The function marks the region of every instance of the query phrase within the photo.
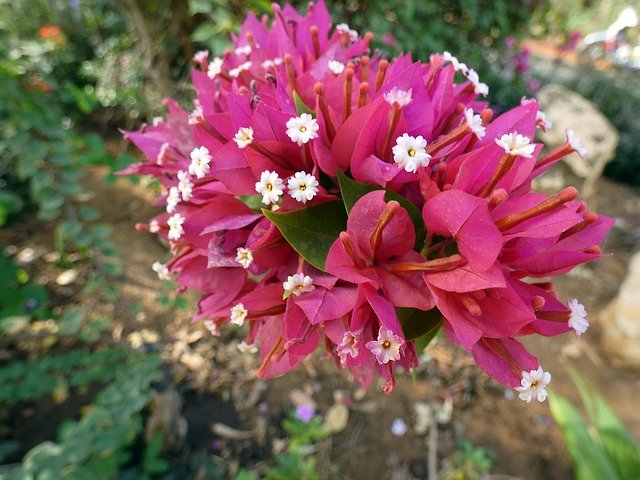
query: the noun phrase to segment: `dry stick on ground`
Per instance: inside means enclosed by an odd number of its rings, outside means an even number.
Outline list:
[[[428,480],[438,480],[437,456],[438,440],[438,429],[435,417],[432,421],[429,432],[428,447]]]

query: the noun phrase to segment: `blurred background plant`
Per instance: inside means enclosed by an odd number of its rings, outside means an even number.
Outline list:
[[[570,370],[571,376],[579,392],[582,403],[586,412],[586,421],[576,406],[560,395],[554,392],[551,396],[551,412],[563,435],[574,466],[577,480],[605,479],[620,480],[640,478],[640,451],[632,436],[620,419],[600,395],[574,370]]]

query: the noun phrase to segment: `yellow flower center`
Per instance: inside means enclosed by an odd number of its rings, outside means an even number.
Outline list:
[[[538,385],[538,381],[533,381],[530,388],[533,390],[535,390],[536,389]]]
[[[269,182],[266,186],[266,188],[268,191],[272,191],[273,189],[273,185],[270,183]]]
[[[300,128],[299,126],[299,131],[302,132],[306,132],[307,129],[306,126],[301,126]]]
[[[300,184],[299,189],[301,191],[305,191],[307,188],[306,184],[302,183],[304,184]]]
[[[411,148],[407,151],[407,152],[410,157],[415,157],[416,153],[415,149]]]
[[[389,349],[391,347],[391,343],[387,340],[383,342],[382,347],[385,349]]]

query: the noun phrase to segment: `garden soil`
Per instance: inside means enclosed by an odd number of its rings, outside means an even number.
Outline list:
[[[159,297],[172,295],[150,270],[154,261],[167,258],[167,249],[152,234],[135,231],[136,222],[145,222],[157,212],[150,189],[121,179],[110,185],[104,183],[105,170],[90,170],[85,186],[96,195],[89,203],[102,211],[103,221],[113,227],[113,241],[123,260],[124,274],[119,283],[122,297],[112,305],[105,305],[86,295],[71,299],[96,311],[105,311],[114,318],[114,338],[136,344],[151,342],[162,350],[167,371],[166,380],[182,397],[182,416],[189,422],[186,438],[166,452],[172,462],[192,472],[195,460],[207,455],[231,470],[239,467],[257,470],[283,448],[281,422],[299,401],[315,402],[318,412],[326,417],[335,433],[318,445],[318,466],[322,478],[351,479],[397,479],[428,478],[430,457],[436,455],[439,472],[451,465],[456,443],[465,440],[494,452],[493,478],[564,480],[573,478],[570,459],[549,411],[549,404],[526,404],[482,373],[464,351],[439,339],[425,351],[423,366],[411,374],[399,374],[397,388],[387,397],[376,384],[364,393],[328,357],[318,354],[286,376],[266,382],[255,379],[256,358],[238,353],[235,345],[243,339],[233,330],[216,339],[200,326],[188,324],[194,301],[185,309],[167,308]],[[580,340],[569,334],[554,338],[535,338],[525,342],[553,375],[552,388],[577,403],[579,396],[565,371],[571,365],[590,381],[620,415],[636,439],[640,439],[640,419],[637,412],[640,373],[617,370],[599,349],[598,336],[603,327],[597,320],[598,312],[612,300],[626,271],[627,261],[640,243],[640,196],[629,188],[601,178],[589,203],[591,208],[619,219],[603,247],[611,256],[577,270],[555,282],[561,299],[579,298],[588,309],[593,327]],[[51,232],[18,232],[0,240],[6,245],[12,241],[20,248],[51,249]],[[51,426],[79,412],[78,402],[46,407]],[[12,432],[27,448],[44,439],[33,434],[33,425],[19,426]],[[397,437],[390,428],[395,419],[402,419],[408,431]],[[73,285],[53,296],[61,301],[72,293]],[[33,278],[55,272],[30,272]],[[43,262],[31,268],[52,268]],[[208,478],[201,468],[198,478]]]

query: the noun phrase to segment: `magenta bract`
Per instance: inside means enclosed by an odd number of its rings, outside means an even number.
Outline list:
[[[413,61],[409,53],[389,60],[370,50],[372,34],[361,36],[344,24],[333,27],[322,0],[302,15],[289,6],[275,8],[273,21],[249,15],[234,42],[234,47],[217,59],[199,51],[192,77],[197,96],[191,113],[167,99],[168,117],[125,134],[148,158],[121,173],[153,175],[165,189],[158,203],[167,209],[143,226],[168,242],[173,259],[153,269],[174,275],[180,288],[202,292],[194,320],[203,320],[214,335],[224,324],[248,325],[243,349],[259,345],[261,364],[257,374],[265,378],[286,373],[320,347],[365,386],[380,374],[387,394],[394,388],[394,367],[414,368],[418,361],[414,342],[431,337],[443,318],[446,337],[468,350],[484,371],[505,385],[519,389],[522,399],[546,398],[546,392],[533,393],[538,378],[549,381],[534,357],[514,338],[529,334],[558,335],[578,324],[582,334],[587,323],[581,304],[560,302],[549,283],[525,283],[524,279],[557,275],[603,255],[599,247],[613,220],[588,211],[572,187],[550,197],[530,191],[533,179],[565,155],[584,150],[569,132],[567,144],[543,155],[543,146],[532,142],[535,130],[549,126],[536,101],[531,99],[493,119],[494,113],[478,96],[488,92],[476,73],[447,52],[433,55],[427,63]]]

